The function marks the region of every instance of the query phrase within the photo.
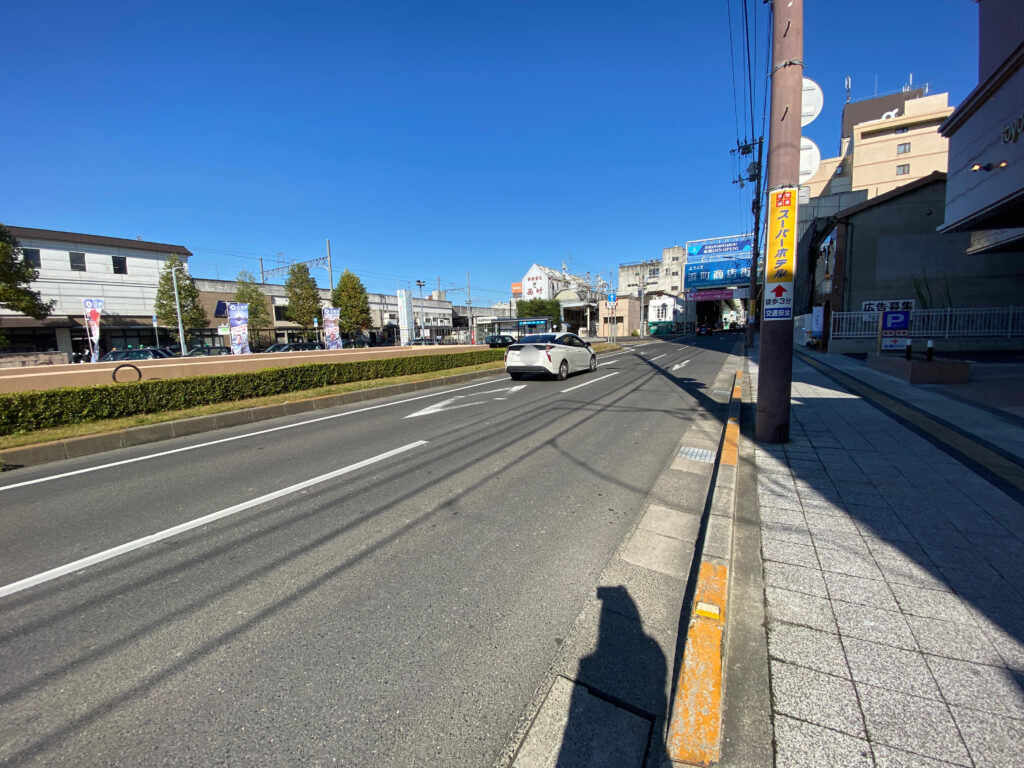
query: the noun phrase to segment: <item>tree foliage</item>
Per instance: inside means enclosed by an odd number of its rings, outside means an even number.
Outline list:
[[[0,306],[39,320],[46,318],[53,311],[54,301],[44,302],[39,292],[31,289],[30,284],[38,278],[38,271],[25,259],[15,237],[7,228],[0,224]]]
[[[372,323],[367,293],[364,285],[357,275],[346,269],[341,275],[331,294],[332,305],[340,310],[339,317],[339,328],[343,333],[351,335],[370,327]]]
[[[236,287],[233,301],[248,304],[249,330],[250,342],[258,341],[258,330],[272,328],[273,324],[267,296],[263,293],[255,279],[253,274],[246,270],[241,270],[236,279]]]
[[[321,305],[319,293],[315,280],[311,275],[306,264],[298,263],[289,267],[288,274],[284,287],[289,302],[285,314],[288,320],[299,325],[305,329],[313,328],[314,320],[319,318],[321,313]]]
[[[561,319],[561,305],[556,299],[531,299],[519,301],[517,312],[518,317],[547,317],[553,323],[559,323]]]
[[[207,316],[199,301],[199,293],[192,278],[177,254],[170,253],[164,263],[159,278],[154,306],[154,311],[161,326],[170,328],[172,337],[179,343],[184,343],[178,336],[178,317],[176,309],[173,272],[176,272],[182,324],[187,336],[188,332],[207,328],[209,323]]]

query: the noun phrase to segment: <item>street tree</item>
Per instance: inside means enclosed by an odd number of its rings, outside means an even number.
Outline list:
[[[310,274],[308,266],[302,263],[290,265],[284,288],[289,302],[285,312],[286,319],[299,325],[304,329],[313,328],[314,320],[319,318],[321,313],[321,305],[319,293],[315,280]]]
[[[357,275],[346,269],[341,275],[331,294],[332,305],[340,310],[339,315],[339,327],[342,333],[349,335],[356,334],[362,330],[370,327],[372,323],[367,293],[364,285]]]
[[[165,260],[160,273],[154,305],[154,311],[160,325],[171,329],[171,335],[176,342],[185,346],[185,340],[179,339],[178,328],[178,316],[176,308],[173,271],[176,275],[182,325],[187,337],[190,332],[207,329],[209,322],[207,316],[199,300],[199,292],[185,265],[175,253],[171,253]]]
[[[38,320],[46,318],[53,311],[54,301],[44,302],[39,292],[31,289],[30,284],[38,278],[38,271],[25,259],[16,239],[8,229],[0,223],[0,307],[23,314]],[[0,330],[0,346],[6,345],[6,338]]]
[[[531,299],[518,301],[517,312],[518,317],[547,317],[553,325],[561,322],[561,305],[556,299]]]
[[[259,330],[272,328],[273,324],[267,297],[260,288],[253,274],[246,270],[241,270],[236,279],[236,287],[233,301],[248,304],[248,322],[250,346],[258,346],[258,336]]]

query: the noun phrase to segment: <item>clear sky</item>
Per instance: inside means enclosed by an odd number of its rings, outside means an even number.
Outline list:
[[[750,230],[749,193],[731,182],[740,168],[730,151],[750,120],[738,70],[736,107],[729,37],[739,66],[743,42],[738,33],[744,0],[335,0],[331,2],[4,1],[0,69],[5,116],[0,122],[4,174],[0,189],[0,221],[8,224],[181,244],[193,251],[192,272],[197,277],[234,279],[240,270],[264,267],[322,256],[330,238],[335,276],[348,267],[373,291],[392,292],[422,278],[430,288],[462,288],[448,297],[463,304],[468,271],[475,306],[504,299],[533,262],[607,277],[619,263],[659,257],[663,247]],[[853,99],[901,89],[910,76],[958,104],[977,82],[977,4],[968,0],[805,0],[805,72],[825,89],[824,113],[804,131],[828,157],[837,153],[844,78],[851,75]],[[768,14],[761,0],[745,0],[756,43],[755,126],[760,130]],[[315,269],[320,286],[328,286],[327,271]]]

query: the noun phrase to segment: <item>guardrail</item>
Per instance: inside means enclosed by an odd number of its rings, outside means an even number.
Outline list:
[[[921,310],[911,310],[908,337],[954,338],[981,337],[1003,337],[1024,336],[1024,307],[1011,306],[998,308],[977,308]],[[880,313],[855,311],[855,312],[833,312],[831,320],[831,337],[836,339],[847,338],[873,338],[877,336]]]

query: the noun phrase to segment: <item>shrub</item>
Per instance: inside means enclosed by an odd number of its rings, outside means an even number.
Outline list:
[[[465,352],[381,358],[340,363],[314,363],[248,372],[25,392],[0,395],[0,436],[48,428],[187,408],[196,406],[296,392],[339,384],[430,372],[480,364],[503,359],[504,349],[482,349]]]

